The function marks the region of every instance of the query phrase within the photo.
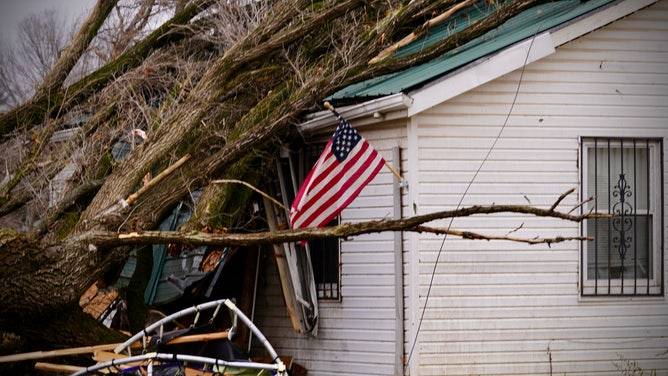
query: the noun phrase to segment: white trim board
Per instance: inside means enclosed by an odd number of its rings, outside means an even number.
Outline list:
[[[408,108],[408,117],[413,116],[481,85],[520,68],[525,65],[538,60],[555,52],[554,44],[549,32],[541,34],[505,49],[482,62],[455,74],[436,81],[429,85],[409,94],[413,99],[413,105]]]
[[[555,48],[571,41],[657,2],[657,0],[629,0],[620,2],[571,23],[552,32],[546,32],[507,48],[477,64],[474,63],[470,66],[458,72],[435,81],[428,85],[408,94],[414,99],[413,104],[408,110],[408,116],[413,116],[439,104],[530,63],[538,60],[555,52]]]

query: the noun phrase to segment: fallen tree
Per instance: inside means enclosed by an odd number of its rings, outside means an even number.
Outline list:
[[[488,17],[419,52],[395,59],[391,53],[405,36],[415,36],[458,11],[482,4],[474,2],[416,0],[409,2],[348,0],[321,2],[298,0],[241,3],[205,0],[191,1],[169,20],[114,59],[67,88],[63,86],[64,74],[116,2],[101,0],[48,79],[32,99],[0,116],[0,128],[4,150],[5,177],[0,186],[0,285],[0,330],[24,337],[29,351],[118,341],[119,333],[109,331],[81,312],[76,302],[84,291],[114,265],[127,258],[132,246],[158,243],[234,245],[247,245],[333,237],[349,237],[369,232],[392,231],[445,231],[465,237],[486,239],[486,235],[425,227],[426,223],[441,218],[466,215],[516,212],[579,221],[586,218],[556,211],[520,206],[475,207],[409,218],[294,231],[213,234],[196,231],[204,226],[227,229],[244,208],[251,193],[245,186],[212,183],[221,178],[254,183],[273,170],[272,163],[280,144],[292,136],[293,125],[322,99],[348,85],[428,61],[502,24],[505,20],[543,1],[482,2],[495,9]],[[204,190],[191,219],[178,233],[153,231],[173,206],[196,189]],[[59,190],[53,190],[54,182],[66,166],[75,166]],[[129,152],[120,158],[115,147],[123,141]],[[570,238],[527,240],[549,244]],[[53,135],[67,131],[67,139],[55,142]]]

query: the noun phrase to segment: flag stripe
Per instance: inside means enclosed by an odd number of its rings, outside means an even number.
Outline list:
[[[299,208],[303,205],[302,201],[306,198],[305,195],[306,192],[310,191],[310,187],[313,183],[313,180],[316,180],[316,172],[322,170],[323,168],[322,166],[325,162],[327,155],[326,151],[331,147],[331,139],[330,142],[326,145],[325,149],[316,162],[314,166],[305,179],[296,195],[296,196],[291,207],[291,218]]]
[[[316,212],[303,222],[312,224],[309,227],[313,226],[320,227],[325,225],[334,217],[338,214],[354,200],[359,193],[369,181],[373,179],[373,175],[364,180],[358,180],[355,185],[351,187],[350,191],[345,193],[347,195],[333,196],[324,203],[325,207],[330,208],[330,210],[319,212],[321,213]],[[378,171],[382,166],[381,162],[377,167]]]
[[[355,159],[344,165],[335,166],[330,172],[326,180],[320,179],[325,183],[320,185],[313,184],[308,194],[308,201],[301,207],[293,218],[293,228],[319,226],[324,226],[354,199],[369,181],[373,179],[384,163],[382,157],[366,143],[360,143],[354,150],[359,148],[364,150],[356,151]],[[332,154],[328,159],[336,160]]]
[[[305,211],[317,203],[317,199],[325,192],[332,190],[332,194],[336,193],[333,189],[334,185],[341,191],[349,186],[353,181],[343,180],[346,169],[355,168],[361,168],[368,167],[368,165],[357,166],[356,164],[363,155],[361,154],[368,151],[373,151],[367,143],[360,143],[356,148],[361,147],[361,150],[348,160],[346,160],[346,164],[340,164],[332,153],[323,153],[322,164],[314,169],[315,172],[320,167],[321,171],[312,181],[305,192],[309,197],[310,201],[305,204],[298,202],[297,208],[301,211]],[[362,162],[368,161],[369,156],[365,156]],[[360,177],[358,175],[353,177]]]
[[[325,209],[319,211],[317,210],[303,213],[300,217],[294,219],[294,225],[297,228],[301,227],[324,226],[354,199],[356,194],[358,194],[364,186],[371,178],[367,180],[360,180],[349,194],[344,196],[336,196],[324,197],[325,202],[321,202],[321,204]]]
[[[293,228],[313,227],[320,227],[325,225],[353,201],[365,186],[374,178],[385,162],[378,152],[362,137],[358,134],[346,120],[339,116],[340,124],[333,136],[328,143],[302,185],[293,202],[290,215],[291,224]],[[338,161],[333,147],[337,147],[336,153],[345,153],[340,156]]]
[[[306,224],[313,225],[313,215],[318,213],[318,211],[323,211],[332,212],[338,209],[328,207],[336,201],[327,199],[332,198],[336,199],[346,193],[342,191],[337,192],[339,182],[344,179],[345,169],[339,168],[328,169],[329,175],[326,181],[321,180],[320,184],[312,184],[311,188],[307,194],[308,198],[300,208],[294,218],[294,223],[299,226]],[[336,160],[330,153],[327,158],[331,163],[331,159]]]

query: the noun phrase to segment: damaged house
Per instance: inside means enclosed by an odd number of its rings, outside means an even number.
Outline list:
[[[403,184],[385,167],[337,219],[340,223],[402,217],[474,205],[510,204],[550,208],[564,192],[574,189],[558,206],[576,212],[598,211],[617,215],[616,219],[589,220],[581,224],[555,219],[516,215],[471,216],[437,223],[433,226],[494,235],[527,238],[591,235],[596,240],[537,245],[505,241],[479,241],[426,233],[380,233],[309,245],[310,252],[298,255],[309,259],[315,277],[308,296],[317,297],[317,334],[306,335],[302,323],[311,304],[298,290],[287,294],[279,281],[282,257],[264,259],[268,264],[256,301],[256,319],[280,353],[290,354],[313,375],[350,374],[362,375],[609,374],[625,371],[668,372],[668,303],[665,292],[666,167],[668,118],[668,5],[665,1],[554,1],[525,11],[491,32],[431,62],[401,72],[354,85],[327,98],[409,183]],[[298,126],[308,145],[285,150],[280,159],[282,193],[286,207],[338,123],[330,111],[321,111]],[[463,13],[453,22],[438,27],[403,49],[419,49],[480,15]],[[291,253],[293,245],[283,245],[277,254]],[[275,213],[280,226],[287,214]],[[282,309],[287,296],[289,315]]]
[[[427,232],[383,232],[342,239],[280,244],[252,249],[172,249],[164,245],[149,247],[153,261],[139,298],[151,306],[175,308],[203,299],[237,298],[241,309],[260,327],[278,352],[314,375],[491,375],[548,374],[589,375],[642,370],[668,373],[668,302],[665,289],[666,176],[668,124],[668,7],[665,0],[565,0],[546,3],[526,10],[495,29],[430,62],[397,73],[354,84],[327,98],[403,179],[384,167],[332,224],[398,218],[477,205],[526,205],[614,215],[581,223],[517,214],[460,217],[429,224],[452,232],[448,236]],[[255,196],[252,213],[243,221],[260,221],[271,230],[287,228],[294,196],[339,122],[330,110],[311,113],[297,128],[301,142],[286,146],[276,158],[275,177],[266,189],[271,197]],[[485,16],[486,8],[462,12],[396,52],[397,56],[425,47]],[[113,285],[92,287],[103,295],[118,289],[130,289],[138,258],[132,258],[108,279]],[[198,194],[191,195],[164,220],[161,229],[175,229],[187,218]],[[100,320],[118,321],[122,316],[114,295],[92,311]],[[262,348],[248,331],[239,342],[252,356]],[[530,244],[535,239],[590,236],[593,240]],[[472,240],[473,233],[506,240]],[[92,307],[94,298],[86,296],[81,305]]]

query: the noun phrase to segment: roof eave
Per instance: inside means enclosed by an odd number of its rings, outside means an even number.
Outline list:
[[[385,114],[392,113],[391,119],[403,116],[411,117],[448,100],[522,67],[554,53],[556,48],[657,2],[659,0],[623,0],[611,4],[581,17],[508,47],[471,63],[459,69],[417,88],[375,99],[355,105],[339,108],[339,112],[349,120],[358,120],[356,126],[390,119]],[[338,120],[328,111],[322,111],[310,115],[306,121],[298,126],[301,131],[307,133],[315,133],[319,130],[336,124]]]
[[[504,75],[550,55],[555,52],[556,48],[655,3],[658,0],[629,0],[614,3],[567,23],[510,46],[486,58],[475,61],[460,69],[433,81],[417,89],[407,92],[414,100],[414,105],[408,109],[408,116],[413,116]]]
[[[354,105],[337,108],[337,112],[350,121],[356,121],[355,127],[367,124],[388,120],[395,115],[406,117],[406,111],[411,107],[413,100],[411,97],[403,93],[397,93]],[[298,125],[299,130],[304,133],[316,133],[320,130],[337,124],[338,120],[329,110],[309,114],[306,121]]]
[[[511,46],[485,59],[481,59],[439,79],[435,80],[420,88],[409,92],[410,96],[414,98],[414,104],[408,111],[409,116],[415,115],[443,102],[462,94],[535,61],[539,60],[555,52],[555,48],[549,31]]]

